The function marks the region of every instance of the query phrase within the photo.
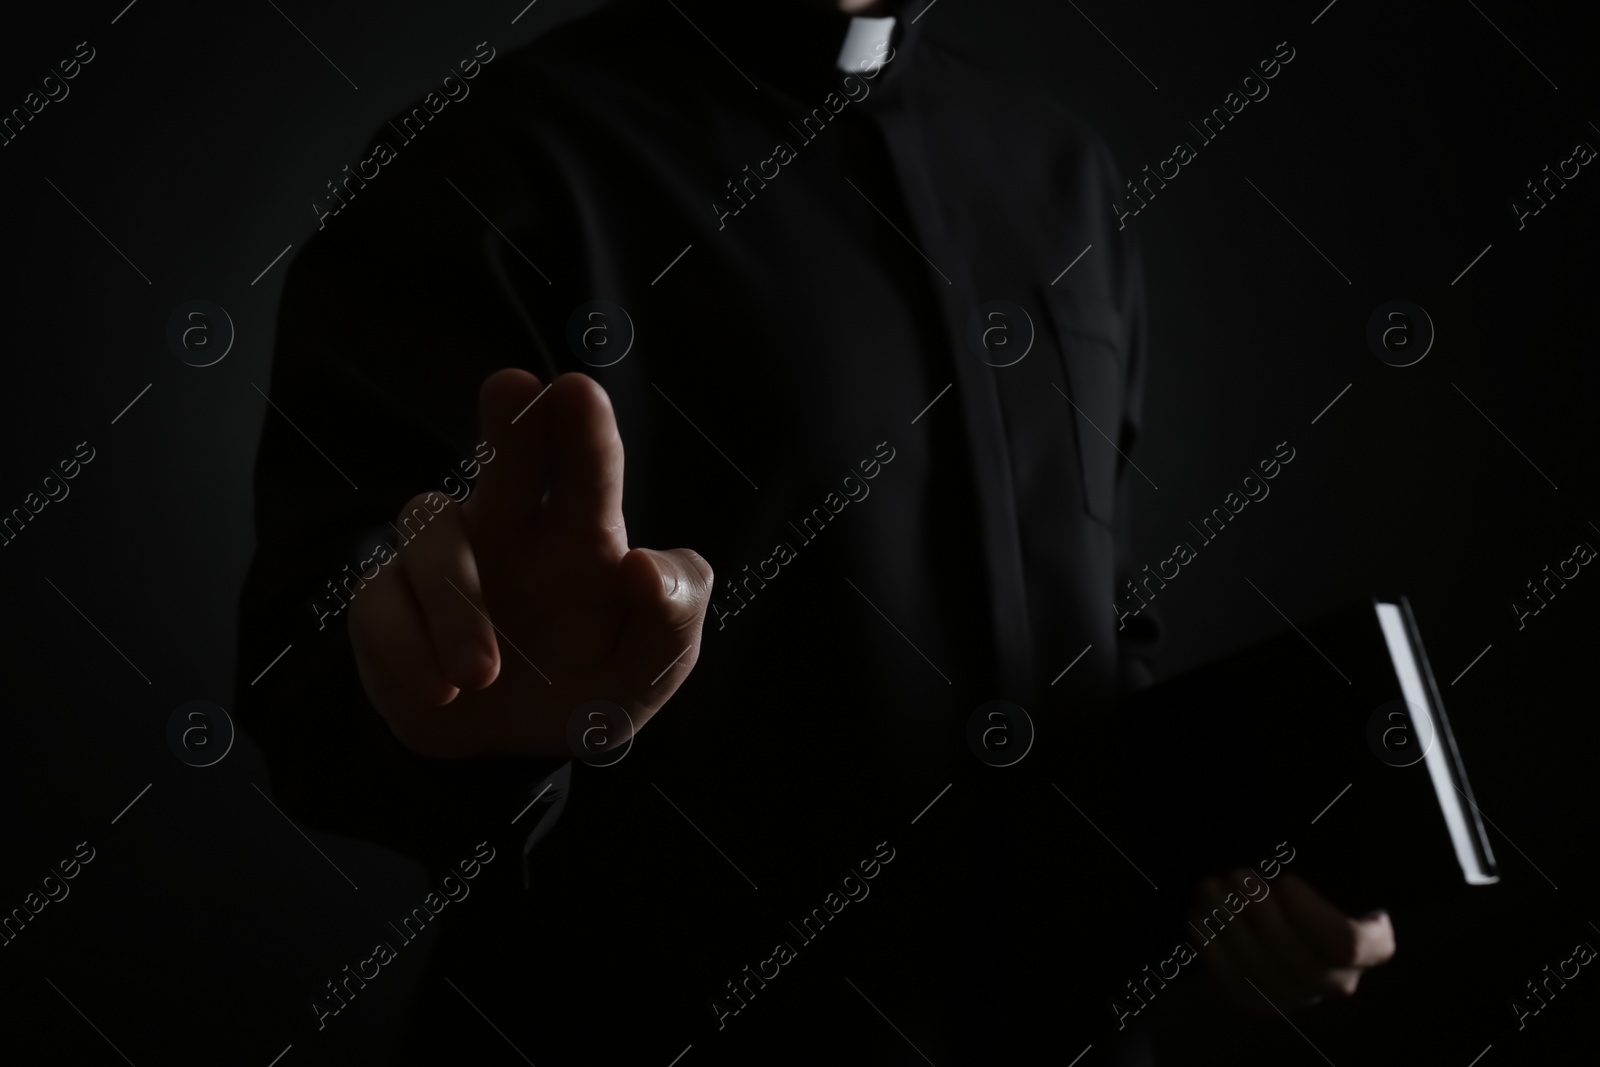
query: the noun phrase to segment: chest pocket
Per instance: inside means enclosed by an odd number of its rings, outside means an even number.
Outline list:
[[[1109,526],[1113,523],[1116,500],[1116,476],[1122,460],[1119,452],[1126,384],[1124,323],[1112,304],[1103,297],[1076,289],[1042,288],[1042,296],[1064,373],[1069,404],[1058,397],[1073,422],[1085,508],[1094,517]]]

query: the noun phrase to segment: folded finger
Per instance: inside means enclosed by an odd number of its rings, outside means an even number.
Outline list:
[[[451,702],[459,690],[446,679],[439,669],[419,605],[409,590],[405,574],[394,568],[385,568],[351,601],[349,634],[360,679],[375,708],[392,722]]]
[[[481,689],[492,682],[500,670],[497,645],[480,584],[480,576],[461,508],[439,493],[427,493],[413,499],[402,514],[417,531],[399,552],[400,561],[420,610],[436,664],[453,686],[466,690]]]

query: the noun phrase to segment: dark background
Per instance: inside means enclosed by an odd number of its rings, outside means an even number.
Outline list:
[[[1595,503],[1594,230],[1600,183],[1592,163],[1520,231],[1509,205],[1523,183],[1599,137],[1591,27],[1569,6],[1336,4],[1085,5],[941,0],[921,20],[928,35],[1063,101],[1102,132],[1128,176],[1157,163],[1254,63],[1287,39],[1296,58],[1130,225],[1145,248],[1153,360],[1138,464],[1158,487],[1136,484],[1140,557],[1153,565],[1280,440],[1298,450],[1266,501],[1250,508],[1157,598],[1167,631],[1165,675],[1286,628],[1246,577],[1290,618],[1303,619],[1368,590],[1408,594],[1442,685],[1490,648],[1445,695],[1505,879],[1397,924],[1400,955],[1349,1005],[1302,1023],[1340,1063],[1432,1048],[1435,1062],[1541,1062],[1595,1016],[1600,979],[1580,977],[1520,1034],[1508,1004],[1525,982],[1596,930],[1593,625],[1600,583],[1587,569],[1520,632],[1508,604],[1526,582],[1600,534]],[[7,19],[0,41],[0,107],[10,109],[84,39],[98,54],[0,155],[4,226],[6,362],[0,398],[0,510],[10,510],[83,439],[97,456],[0,556],[7,730],[0,910],[9,910],[83,839],[97,857],[0,957],[10,1016],[3,1041],[76,1063],[136,1062],[267,1062],[293,1043],[284,1065],[330,1057],[377,1061],[422,959],[419,951],[319,1035],[304,1000],[331,971],[326,939],[412,905],[427,889],[420,870],[371,844],[311,834],[326,860],[265,800],[262,762],[247,738],[213,768],[184,766],[165,744],[167,716],[186,699],[228,702],[236,667],[253,676],[279,649],[235,665],[235,601],[252,550],[250,473],[265,403],[282,260],[251,284],[274,256],[315,229],[312,202],[387,116],[434,85],[482,39],[503,53],[594,5],[568,0],[484,4],[250,2],[236,5],[113,0]],[[164,339],[172,309],[195,297],[224,305],[238,330],[232,352],[208,369],[181,364]],[[1396,297],[1425,306],[1439,335],[1421,364],[1390,368],[1363,341],[1368,314]],[[1323,1062],[1277,1019],[1287,1062]],[[1197,1023],[1184,1042],[1225,1041]]]

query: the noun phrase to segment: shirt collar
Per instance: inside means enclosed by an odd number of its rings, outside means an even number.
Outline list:
[[[893,31],[897,21],[894,16],[877,18],[851,17],[835,63],[836,69],[848,73],[874,73],[882,67],[888,54]]]
[[[843,71],[857,75],[876,71],[875,85],[882,86],[903,71],[919,28],[901,17],[867,18],[847,14],[809,0],[675,0],[678,12],[665,8],[668,17],[686,17],[710,43],[704,56],[684,56],[702,70],[726,60],[750,78],[787,91],[807,95],[834,87]],[[871,61],[865,73],[858,64],[864,59]],[[889,42],[876,52],[879,41]]]

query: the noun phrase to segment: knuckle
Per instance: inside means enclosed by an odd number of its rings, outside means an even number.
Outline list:
[[[425,491],[414,494],[401,508],[397,516],[403,518],[412,514],[415,510],[420,508],[426,510],[428,498],[433,495],[432,491]]]
[[[696,573],[704,595],[708,598],[711,590],[714,586],[715,576],[714,570],[709,562],[697,552],[691,549],[686,549],[685,554],[687,561]]]

